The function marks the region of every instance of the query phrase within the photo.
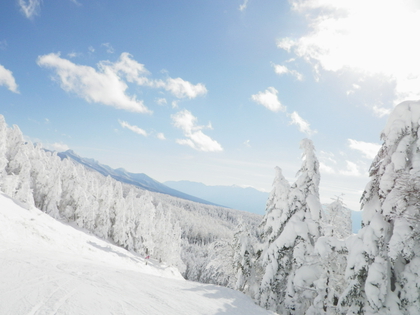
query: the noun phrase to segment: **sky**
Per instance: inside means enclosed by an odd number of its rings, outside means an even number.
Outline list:
[[[321,177],[320,192],[321,202],[327,203],[339,195],[352,210],[360,210],[359,200],[368,180],[369,167],[381,144],[380,134],[393,107],[403,100],[420,100],[420,47],[417,42],[420,25],[420,2],[412,0],[286,0],[160,0],[156,1],[134,0],[10,0],[0,2],[0,112],[10,126],[16,124],[30,141],[42,144],[45,148],[60,151],[71,149],[81,156],[95,159],[114,168],[122,167],[133,173],[144,173],[161,182],[172,180],[189,180],[211,185],[236,185],[270,191],[274,175],[274,167],[279,166],[292,184],[301,165],[300,141],[306,137],[313,141],[320,164]]]

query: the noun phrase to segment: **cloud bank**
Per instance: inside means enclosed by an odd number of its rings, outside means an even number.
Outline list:
[[[134,112],[145,113],[150,112],[141,100],[137,100],[136,96],[130,96],[126,94],[128,86],[111,66],[104,63],[98,63],[98,71],[90,66],[78,65],[66,59],[61,58],[59,54],[52,53],[38,57],[37,62],[39,66],[50,68],[56,71],[62,90],[74,93],[88,102],[99,103],[117,108]]]
[[[55,53],[39,56],[37,62],[39,66],[49,68],[55,71],[58,80],[62,89],[68,92],[74,93],[88,102],[93,103],[99,103],[117,108],[140,113],[152,113],[144,104],[142,100],[138,100],[136,95],[128,95],[127,92],[128,87],[127,83],[131,83],[152,88],[162,88],[169,92],[178,99],[187,98],[191,99],[207,94],[207,89],[203,84],[199,83],[195,85],[181,78],[168,78],[165,80],[155,80],[149,79],[150,72],[146,69],[144,65],[138,62],[129,53],[123,52],[115,63],[107,60],[98,62],[97,69],[92,67],[83,65],[78,65],[67,59],[60,57],[60,54]]]

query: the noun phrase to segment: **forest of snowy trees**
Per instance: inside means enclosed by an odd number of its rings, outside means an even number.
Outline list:
[[[362,228],[356,236],[351,234],[350,215],[339,198],[323,210],[319,201],[318,185],[320,180],[319,167],[312,142],[306,139],[301,142],[303,153],[303,162],[295,183],[290,186],[283,176],[281,170],[277,167],[273,188],[267,203],[266,213],[259,229],[258,238],[248,238],[241,240],[238,276],[239,281],[237,287],[251,296],[262,306],[282,314],[376,314],[397,315],[420,314],[420,160],[420,101],[414,102],[403,102],[394,109],[381,135],[383,144],[369,170],[370,179],[361,198],[363,217]]]
[[[252,227],[258,226],[260,216],[231,209],[201,204],[158,193],[149,192],[102,175],[68,159],[60,159],[57,155],[25,140],[17,125],[10,128],[6,125],[4,117],[0,115],[0,190],[27,206],[34,206],[55,218],[73,223],[97,236],[108,240],[122,247],[176,266],[187,279],[203,282],[226,285],[227,280],[232,274],[229,270],[222,272],[215,261],[211,261],[214,257],[214,246],[219,247],[216,242],[229,243],[223,241],[233,239],[234,231],[239,222],[243,222]]]
[[[34,206],[58,219],[72,222],[102,238],[143,255],[149,255],[178,267],[186,279],[223,285],[243,292],[252,297],[257,304],[284,315],[359,314],[420,314],[420,212],[420,102],[403,102],[394,109],[381,135],[383,144],[369,170],[370,179],[361,198],[363,216],[362,229],[356,234],[352,234],[350,213],[339,196],[329,205],[321,205],[319,193],[320,176],[319,165],[312,140],[301,140],[302,162],[295,183],[291,184],[285,179],[280,168],[276,167],[272,190],[267,202],[265,215],[262,219],[258,216],[224,208],[205,205],[142,190],[96,173],[25,141],[18,127],[9,128],[0,115],[0,190],[28,206]]]

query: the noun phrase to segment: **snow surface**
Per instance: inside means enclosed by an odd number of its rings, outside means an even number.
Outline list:
[[[155,260],[147,261],[139,256],[56,220],[35,208],[26,209],[10,198],[0,192],[0,314],[20,315],[65,314],[174,314],[238,314],[245,315],[274,314],[255,305],[250,298],[239,292],[222,287],[186,281],[175,268],[159,265]]]

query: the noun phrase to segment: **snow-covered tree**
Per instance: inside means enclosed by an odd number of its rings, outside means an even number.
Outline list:
[[[276,243],[273,243],[279,236],[286,221],[290,218],[289,197],[290,186],[288,182],[284,177],[280,168],[275,168],[276,173],[272,189],[267,202],[265,215],[260,226],[262,233],[262,267],[264,271],[260,286],[258,299],[261,306],[271,310],[276,310],[278,307],[278,301],[282,299],[280,295],[285,292],[286,284],[286,278],[281,267],[278,262],[282,254]]]
[[[331,204],[327,205],[324,215],[325,215],[325,223],[324,232],[326,235],[340,239],[344,239],[348,237],[352,234],[352,228],[351,211],[346,208],[341,197],[337,197]]]
[[[296,181],[291,187],[287,204],[284,200],[288,190],[287,185],[278,173],[278,190],[282,192],[279,196],[281,210],[278,216],[279,220],[276,230],[277,237],[273,240],[266,251],[264,263],[265,267],[265,273],[260,288],[260,296],[259,301],[261,305],[283,314],[304,314],[311,305],[316,295],[314,284],[320,273],[318,261],[314,252],[314,246],[321,233],[320,221],[322,208],[319,199],[319,184],[320,180],[319,163],[315,155],[314,148],[311,140],[305,139],[300,143],[303,150],[303,162]]]
[[[225,284],[225,279],[234,279],[234,271],[226,266],[226,261],[214,256],[213,249],[219,248],[221,253],[225,252],[220,244],[232,244],[233,231],[242,217],[254,237],[259,219],[257,215],[244,213],[231,209],[195,203],[170,196],[146,191],[104,176],[70,159],[61,160],[56,154],[44,149],[39,145],[34,145],[29,141],[25,141],[18,127],[9,128],[0,114],[0,190],[10,196],[30,206],[34,205],[39,209],[61,220],[74,221],[80,227],[100,237],[110,239],[119,245],[143,255],[148,254],[169,264],[177,266],[182,270],[186,264],[184,275],[191,280]],[[209,270],[214,266],[223,266],[223,273],[220,268]],[[212,260],[219,260],[213,264]]]
[[[269,197],[267,201],[265,214],[263,219],[260,225],[261,231],[261,238],[264,243],[268,246],[278,237],[280,229],[282,225],[287,218],[288,208],[289,208],[288,201],[289,193],[290,189],[290,185],[287,180],[283,177],[282,171],[279,167],[275,167],[275,178],[272,185],[272,189],[270,193]]]
[[[420,211],[420,142],[419,138],[420,102],[404,102],[397,106],[390,116],[381,136],[383,144],[370,169],[370,181],[367,185],[362,197],[363,222],[362,227],[357,236],[351,238],[349,245],[349,254],[346,275],[348,279],[348,285],[340,300],[342,310],[348,314],[420,314],[420,287],[419,283],[420,257]]]
[[[258,254],[254,247],[257,243],[256,238],[252,233],[252,232],[242,221],[234,235],[234,241],[233,241],[235,252],[233,259],[233,263],[234,267],[236,280],[235,289],[245,293],[254,298],[258,291],[258,274],[257,276],[258,270],[257,265]]]
[[[284,248],[288,254],[287,264],[285,270],[287,270],[287,286],[284,303],[281,308],[285,307],[285,313],[294,314],[305,314],[312,303],[315,295],[314,290],[314,282],[319,275],[319,268],[318,261],[314,253],[314,246],[319,236],[321,236],[321,228],[320,223],[322,212],[322,207],[319,198],[319,185],[320,181],[319,164],[315,154],[315,149],[311,140],[304,138],[301,142],[301,148],[304,152],[302,166],[298,173],[298,177],[296,183],[292,186],[289,199],[290,211],[291,216],[276,242],[280,248]]]
[[[326,207],[322,223],[324,235],[318,238],[314,248],[318,261],[319,278],[314,283],[314,288],[316,292],[316,296],[311,306],[307,312],[308,315],[329,314],[341,314],[338,305],[339,298],[346,287],[345,271],[347,263],[347,256],[348,252],[346,243],[346,239],[351,235],[351,214],[350,210],[346,209],[341,198],[337,197],[333,202]]]

